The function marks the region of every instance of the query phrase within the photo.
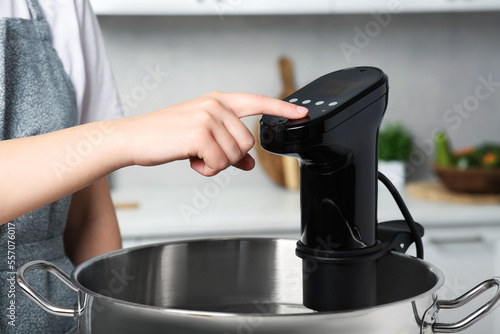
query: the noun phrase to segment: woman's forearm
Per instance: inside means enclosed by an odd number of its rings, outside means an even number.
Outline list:
[[[37,136],[10,140],[0,141],[0,224],[4,223],[83,188],[100,178],[119,168],[127,165],[126,156],[121,152],[122,136],[119,132],[117,124],[120,120],[110,120],[83,125]]]

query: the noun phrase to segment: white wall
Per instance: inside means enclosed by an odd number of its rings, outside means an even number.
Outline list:
[[[409,14],[379,18],[380,23],[371,15],[235,17],[103,17],[99,18],[118,85],[130,115],[139,114],[183,101],[213,90],[258,93],[277,97],[282,89],[277,68],[277,59],[282,55],[288,55],[295,63],[296,83],[299,87],[324,74],[341,68],[358,65],[380,66],[390,77],[390,101],[384,122],[402,121],[413,128],[418,147],[410,163],[417,168],[410,176],[415,179],[432,177],[429,167],[431,159],[423,143],[431,139],[433,130],[439,127],[447,129],[455,148],[477,144],[486,140],[500,141],[500,36],[500,13],[473,13],[468,14]],[[195,174],[185,161],[165,166],[150,168],[127,168],[116,173],[116,186],[162,185],[170,186],[202,184],[206,179]],[[251,172],[241,173],[234,177],[235,186],[270,182],[260,169]],[[155,68],[168,73],[166,78],[161,77],[158,88],[148,91],[140,87],[144,79]],[[480,77],[487,79],[489,75],[499,85],[491,87],[492,93],[480,101],[474,97]],[[470,104],[463,115],[447,110],[465,102]],[[340,48],[349,44],[357,51],[348,57]],[[357,31],[369,29],[368,40],[362,39]],[[244,120],[252,128],[256,119]],[[490,92],[483,88],[478,92],[483,95]],[[126,102],[126,94],[132,103]]]

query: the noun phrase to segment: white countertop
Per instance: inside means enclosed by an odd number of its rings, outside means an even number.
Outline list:
[[[136,202],[137,208],[118,209],[117,214],[123,239],[150,239],[224,236],[265,235],[298,235],[300,228],[300,215],[299,192],[286,190],[273,185],[255,187],[221,188],[212,183],[212,188],[185,188],[175,189],[155,188],[115,189],[112,193],[113,200],[117,203]],[[500,205],[470,205],[430,202],[419,200],[405,196],[406,203],[415,220],[427,227],[485,226],[492,225],[500,225]],[[402,219],[402,215],[389,193],[384,189],[379,196],[379,206],[378,217],[380,222],[389,220]]]

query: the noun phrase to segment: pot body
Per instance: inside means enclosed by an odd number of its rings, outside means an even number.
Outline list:
[[[258,239],[226,239],[222,240],[206,240],[160,244],[115,252],[90,260],[76,268],[71,279],[79,289],[81,313],[78,317],[80,332],[86,334],[116,333],[237,334],[244,333],[267,334],[384,333],[421,333],[426,314],[433,314],[437,311],[435,291],[443,284],[444,277],[435,267],[409,256],[400,254],[389,254],[378,260],[376,277],[377,293],[377,306],[366,309],[343,312],[313,312],[302,305],[303,274],[307,280],[307,270],[303,273],[302,262],[295,254],[295,242],[288,240]]]
[[[304,267],[302,260],[295,255],[296,241],[275,239],[249,239],[199,240],[159,244],[115,251],[89,260],[76,267],[71,278],[50,263],[43,261],[34,261],[26,264],[17,271],[16,280],[22,290],[48,312],[62,316],[76,316],[80,333],[87,334],[129,333],[156,334],[325,334],[329,333],[374,334],[405,334],[456,333],[477,322],[500,304],[500,278],[494,278],[482,283],[457,299],[448,301],[437,300],[436,292],[444,282],[444,277],[440,271],[424,261],[399,253],[389,253],[377,260],[372,278],[375,282],[376,305],[368,308],[333,312],[315,312],[303,306],[303,284],[307,284],[308,275],[317,269],[312,261]],[[25,279],[25,272],[34,269],[45,269],[53,274],[78,293],[78,304],[76,308],[57,307],[36,292]],[[490,301],[467,317],[455,323],[448,324],[436,323],[439,309],[460,307],[492,287],[498,289]],[[338,289],[352,289],[352,287],[338,286]]]

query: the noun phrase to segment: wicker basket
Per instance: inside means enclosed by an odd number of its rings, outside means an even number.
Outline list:
[[[500,193],[500,169],[470,168],[463,170],[451,167],[442,167],[434,165],[434,170],[445,186],[451,190],[459,192],[478,193]]]

